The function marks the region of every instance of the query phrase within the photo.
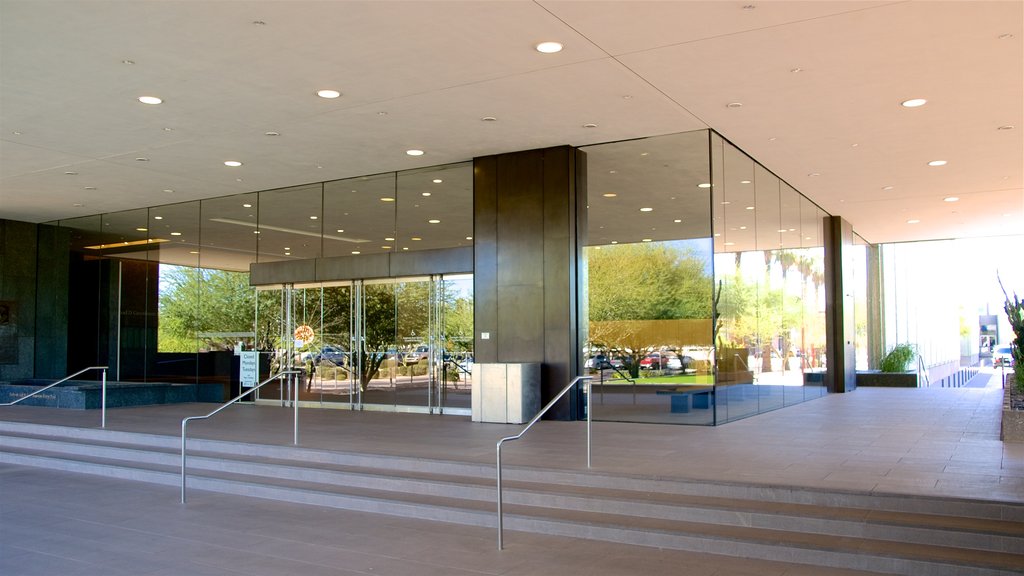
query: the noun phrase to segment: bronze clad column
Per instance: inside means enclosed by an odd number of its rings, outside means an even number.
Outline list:
[[[829,216],[824,218],[824,265],[826,300],[826,342],[827,370],[825,381],[829,392],[849,392],[856,389],[856,376],[854,296],[853,266],[851,253],[854,243],[852,225],[838,216]]]
[[[582,249],[586,230],[586,195],[585,174],[585,154],[569,146],[558,147],[475,158],[474,163],[474,267],[475,361],[481,363],[539,362],[542,366],[542,403],[546,403],[579,373],[580,323]],[[560,419],[574,419],[576,415],[575,397],[570,396],[552,410],[552,417]]]

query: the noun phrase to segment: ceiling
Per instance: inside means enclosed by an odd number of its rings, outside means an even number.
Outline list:
[[[566,144],[576,146],[712,128],[831,214],[843,216],[870,243],[1021,234],[1024,221],[1024,1],[920,2],[813,2],[761,1],[664,2],[516,1],[505,2],[105,1],[0,0],[0,218],[43,222],[470,160],[476,156]],[[564,44],[562,52],[542,55],[533,46],[549,39]],[[315,92],[328,87],[343,93],[336,99],[319,98]],[[164,99],[158,106],[138,102],[144,94]],[[910,98],[928,99],[920,108],[901,107]]]

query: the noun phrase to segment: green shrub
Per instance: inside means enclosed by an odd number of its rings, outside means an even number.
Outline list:
[[[883,357],[880,363],[880,370],[883,372],[905,372],[910,369],[910,365],[917,355],[916,347],[913,344],[903,343],[895,346]]]
[[[1014,362],[1014,378],[1018,392],[1024,393],[1024,303],[1015,293],[1012,301],[1002,285],[1000,278],[1000,284],[1006,298],[1004,308],[1015,337],[1011,345],[1012,354]]]

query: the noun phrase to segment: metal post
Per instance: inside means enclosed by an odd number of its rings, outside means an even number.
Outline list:
[[[106,422],[107,386],[106,370],[105,367],[102,371],[101,400],[101,428],[105,428]]]
[[[299,387],[300,379],[296,377],[294,380],[295,384],[294,389],[293,408],[294,412],[293,425],[293,444],[297,446],[298,444],[298,414],[299,412],[298,407]]]
[[[592,412],[593,407],[592,402],[592,379],[587,379],[586,382],[586,401],[587,423],[587,465],[588,469],[591,467],[592,442],[591,444]]]
[[[498,538],[497,547],[499,551],[503,549],[503,524],[502,501],[501,446],[500,442],[497,446],[497,504],[498,524],[497,528]]]
[[[180,488],[181,492],[181,502],[183,505],[186,501],[186,435],[187,419],[184,419],[181,424],[182,431],[181,444],[181,484]]]

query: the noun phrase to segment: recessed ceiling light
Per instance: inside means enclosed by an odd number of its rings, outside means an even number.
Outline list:
[[[742,6],[743,11],[744,10],[752,10],[756,8],[756,6],[754,5],[746,5]]]
[[[328,99],[332,99],[340,97],[341,93],[339,91],[328,89],[317,90],[317,95],[322,98]]]
[[[788,232],[787,231],[787,229],[778,229],[777,232],[782,233]]]
[[[381,248],[387,250],[387,249],[391,249],[391,246],[389,245],[382,245]]]
[[[164,189],[163,192],[168,193],[174,193],[174,190],[172,189]]]
[[[947,197],[946,197],[942,200],[945,202],[950,202],[950,203],[959,201],[959,197],[951,196]]]
[[[72,171],[69,171],[64,173],[66,175],[77,175],[80,173]]]
[[[680,223],[683,221],[680,219],[676,219],[675,218],[674,223]]]
[[[433,194],[430,192],[423,192],[422,191],[421,196],[425,197],[429,197]]]
[[[283,250],[287,251],[291,251],[291,248],[289,247],[284,247]]]
[[[892,186],[885,186],[881,188],[886,191],[891,190],[895,188]]]
[[[747,226],[741,226],[740,225],[739,230],[746,230],[747,228]]]
[[[648,238],[644,238],[643,240],[642,238],[642,242],[652,242],[652,239]]]
[[[721,205],[730,205],[731,203],[731,201],[723,201],[722,200]]]
[[[189,251],[190,254],[199,254],[199,252],[197,251]]]
[[[411,240],[414,241],[420,241],[423,239],[420,237],[412,237]]]
[[[490,116],[486,116],[481,118],[482,121],[489,122],[493,122],[497,120],[496,117]]]
[[[1012,125],[1005,125],[997,127],[997,130],[1010,130],[1014,129],[1014,126]]]
[[[472,236],[468,236],[464,238],[467,240],[473,240],[473,237]]]
[[[242,205],[242,206],[246,208],[251,208],[252,206],[252,204],[246,203]]]
[[[716,233],[712,235],[715,237],[720,237],[721,235],[720,233]]]
[[[309,215],[309,219],[313,220],[317,220],[318,218],[319,217],[315,215],[311,215],[310,217]]]
[[[947,164],[947,161],[943,160],[935,160],[928,162],[929,167],[930,166],[943,166]]]
[[[649,152],[643,152],[639,155],[644,156],[648,156],[649,154]]]
[[[423,150],[415,149],[408,149],[410,150],[406,150],[406,154],[412,156],[420,156],[424,155],[424,151]]]
[[[351,254],[356,255],[358,255],[362,253],[359,251],[352,251]]]
[[[602,195],[604,196],[602,197],[611,198],[617,197],[617,193],[606,193]]]
[[[267,136],[277,136],[281,135],[277,132],[275,131],[269,131],[264,133]]]
[[[609,242],[613,245],[615,245],[619,243],[616,241],[613,241]]]
[[[746,206],[745,209],[748,210],[753,210],[756,208],[753,206]]]
[[[134,230],[142,232],[148,231],[148,228],[144,227],[138,227]]]
[[[154,216],[153,218],[156,220],[161,220],[164,218],[161,216]]]
[[[819,173],[813,172],[815,173],[810,173],[809,172],[808,177],[816,177],[820,176],[820,173]]]
[[[916,224],[920,222],[920,220],[918,219],[911,219],[907,220],[908,225],[909,224]]]
[[[128,59],[123,59],[122,62],[123,64],[128,65],[133,65],[136,63],[132,60]]]
[[[344,233],[344,229],[337,229],[336,231],[339,233]]]
[[[266,25],[266,22],[261,20],[254,20],[252,23],[253,25],[262,26]]]
[[[290,256],[291,254],[291,252],[286,252],[288,251],[284,252],[285,257],[286,256]]]
[[[433,183],[438,184],[443,182],[443,179],[438,178],[432,180]]]
[[[799,73],[803,71],[803,69],[799,67],[797,67],[790,69],[791,74],[792,73]]]
[[[743,106],[744,105],[740,102],[732,102],[725,105],[729,108],[739,108]]]
[[[158,97],[152,96],[142,96],[137,99],[142,103],[153,105],[162,104],[162,99]]]
[[[1015,37],[1014,34],[1010,33],[1003,33],[1005,34],[1001,34],[996,38],[1001,39],[1011,39]]]
[[[598,125],[594,123],[588,123],[583,125],[584,128],[594,128],[598,127]]]
[[[725,242],[724,245],[727,246],[732,246],[736,244],[733,242]]]
[[[381,196],[380,201],[385,202],[393,202],[396,200],[392,197],[382,197]]]
[[[563,49],[563,45],[561,43],[552,41],[545,41],[547,42],[542,42],[536,45],[535,49],[539,52],[547,54],[555,53],[559,52]]]
[[[97,188],[93,186],[85,186],[84,189],[87,190],[96,190]]]
[[[432,219],[428,220],[428,223],[435,224],[437,224],[441,222],[440,220],[436,219]]]
[[[231,167],[237,167],[242,165],[242,162],[230,160],[224,162],[224,165]]]
[[[713,186],[709,183],[702,183],[697,185],[697,187],[703,189],[710,188]]]
[[[180,236],[183,234],[179,232],[171,232],[170,235],[173,236]]]
[[[385,240],[391,242],[395,240],[395,238],[393,237],[386,237]]]
[[[257,235],[260,234],[260,231],[258,230],[252,232]]]
[[[922,106],[927,103],[927,99],[918,98],[914,98],[916,99],[911,99],[901,102],[901,105],[904,107],[913,108]]]
[[[749,180],[743,180],[739,182],[742,184],[749,184],[752,182]]]
[[[642,212],[652,212],[654,209],[651,207],[643,207],[639,209]]]

